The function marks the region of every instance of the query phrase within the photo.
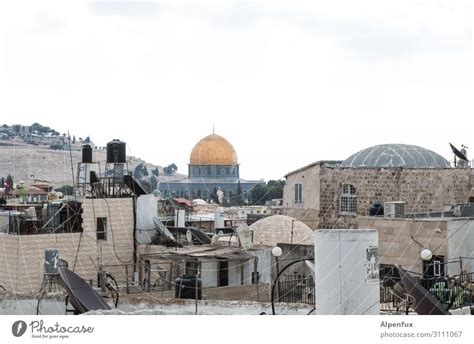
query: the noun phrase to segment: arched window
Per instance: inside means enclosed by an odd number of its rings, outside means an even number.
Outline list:
[[[340,211],[341,213],[345,213],[356,214],[357,212],[357,199],[356,190],[352,185],[348,184],[344,184],[342,190],[342,192],[340,196]]]

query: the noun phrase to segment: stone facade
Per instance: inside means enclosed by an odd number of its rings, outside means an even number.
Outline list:
[[[133,231],[134,227],[133,208],[133,201],[130,197],[120,199],[85,199],[82,204],[83,212],[83,233],[75,233],[42,234],[30,235],[15,235],[0,233],[0,246],[2,261],[0,265],[0,283],[7,291],[25,293],[39,292],[43,278],[43,268],[45,249],[58,249],[60,258],[68,261],[69,269],[74,270],[78,275],[87,280],[91,279],[96,280],[97,276],[96,268],[98,252],[102,252],[102,261],[104,265],[114,265],[133,264]],[[96,221],[97,217],[107,217],[107,240],[97,240],[96,229]],[[106,270],[116,276],[124,269],[110,268]]]
[[[474,264],[472,260],[474,252],[474,218],[443,218],[421,219],[391,219],[376,217],[360,217],[359,222],[359,228],[373,228],[378,230],[379,242],[379,263],[391,265],[396,264],[400,265],[406,269],[419,273],[423,273],[423,262],[420,256],[421,250],[425,248],[432,251],[433,256],[443,256],[446,268],[445,272],[451,275],[460,273],[461,267],[467,271],[474,271]]]
[[[443,169],[397,168],[342,168],[333,163],[319,162],[306,167],[287,175],[283,201],[283,214],[294,217],[306,223],[312,228],[358,228],[358,216],[367,216],[372,205],[377,202],[405,201],[407,213],[434,211],[442,211],[447,204],[468,202],[472,185],[472,175],[470,169],[461,169],[447,168]],[[355,187],[357,200],[357,211],[353,213],[342,213],[340,199],[344,183]],[[295,202],[295,184],[302,184],[302,199],[300,203]]]
[[[388,219],[376,217],[360,217],[359,222],[359,228],[377,229],[379,241],[379,264],[383,264],[392,265],[397,264],[406,269],[413,272],[422,273],[423,262],[419,254],[423,248],[431,249],[433,256],[443,256],[447,258],[447,220],[405,219]]]

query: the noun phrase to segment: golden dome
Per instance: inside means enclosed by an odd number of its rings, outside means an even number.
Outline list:
[[[221,136],[214,134],[212,134],[202,139],[196,144],[191,153],[190,160],[190,165],[237,165],[237,154],[231,143]]]

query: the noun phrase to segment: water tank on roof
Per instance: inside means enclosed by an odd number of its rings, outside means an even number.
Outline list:
[[[183,275],[175,280],[175,298],[188,299],[195,299],[202,300],[202,280],[195,275]]]
[[[126,145],[125,143],[120,141],[121,140],[114,139],[114,140],[108,143],[107,146],[107,163],[125,163],[126,161]]]
[[[92,153],[92,147],[89,145],[87,144],[82,146],[82,163],[91,163],[93,162]]]

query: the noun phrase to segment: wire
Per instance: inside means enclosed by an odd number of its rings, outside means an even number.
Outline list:
[[[287,265],[281,270],[279,271],[278,275],[274,279],[271,291],[271,300],[272,314],[276,316],[275,309],[274,300],[275,288],[278,283],[279,283],[279,279],[280,277],[283,273],[285,271],[290,267],[298,263],[306,261],[306,260],[314,262],[314,258],[309,258],[305,257],[296,260],[292,262]]]

